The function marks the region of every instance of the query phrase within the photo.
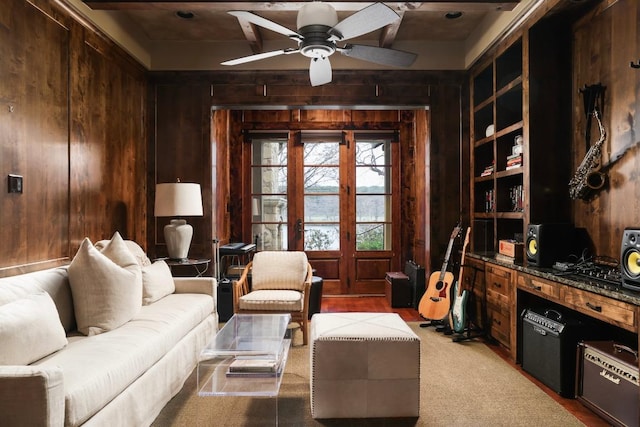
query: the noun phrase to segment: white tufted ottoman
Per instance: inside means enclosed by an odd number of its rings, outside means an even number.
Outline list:
[[[420,387],[420,339],[397,314],[387,313],[319,313],[314,315],[311,324],[311,345],[310,354],[311,378],[310,385],[312,418],[363,418],[386,417],[419,417]]]

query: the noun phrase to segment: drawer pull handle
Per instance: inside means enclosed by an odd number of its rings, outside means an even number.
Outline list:
[[[501,288],[501,284],[497,282],[494,282],[494,286],[497,288]]]
[[[537,291],[541,291],[542,289],[542,287],[540,286],[530,285],[530,288]]]
[[[602,312],[602,308],[601,306],[597,306],[590,303],[591,302],[586,302],[586,306],[592,310],[593,310],[597,312]]]

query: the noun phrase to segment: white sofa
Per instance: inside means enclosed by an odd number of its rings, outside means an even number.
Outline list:
[[[89,335],[79,333],[78,308],[79,291],[69,284],[74,261],[70,265],[0,279],[0,340],[5,340],[0,346],[0,426],[149,426],[165,405],[180,389],[197,364],[200,351],[217,331],[216,282],[211,278],[172,278],[172,292],[167,295],[156,295],[159,299],[137,307],[133,316],[121,325]],[[135,243],[127,241],[129,247],[135,249],[143,272],[148,266],[148,259]],[[7,364],[6,360],[22,360],[31,353],[40,358],[32,362]],[[17,326],[25,330],[26,337],[9,330],[26,319],[28,326]],[[61,324],[46,317],[54,308],[53,303]],[[60,346],[59,349],[44,357],[39,354]],[[100,309],[100,304],[92,304],[93,309]],[[91,253],[96,257],[97,244]],[[64,331],[56,332],[60,326]],[[145,286],[144,297],[148,296]]]

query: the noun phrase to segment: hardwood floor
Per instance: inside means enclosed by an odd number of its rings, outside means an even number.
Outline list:
[[[321,312],[325,313],[338,312],[389,312],[398,313],[404,321],[418,321],[425,320],[419,315],[418,311],[410,308],[391,308],[385,296],[326,296],[322,298]],[[564,398],[527,373],[522,370],[521,366],[513,362],[510,358],[506,350],[497,345],[485,340],[485,343],[498,355],[508,363],[549,395],[588,427],[602,427],[610,425],[593,412],[580,403],[578,400]]]

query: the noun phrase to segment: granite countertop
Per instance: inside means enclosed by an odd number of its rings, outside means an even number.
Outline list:
[[[640,292],[636,292],[622,288],[621,285],[617,286],[594,281],[589,281],[588,278],[583,279],[573,276],[569,273],[556,270],[549,268],[542,268],[502,262],[495,259],[493,253],[467,253],[466,255],[472,258],[478,259],[515,270],[555,282],[604,296],[627,303],[640,306]]]

